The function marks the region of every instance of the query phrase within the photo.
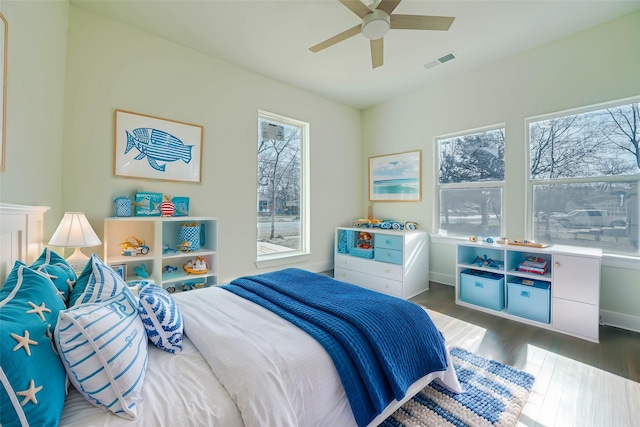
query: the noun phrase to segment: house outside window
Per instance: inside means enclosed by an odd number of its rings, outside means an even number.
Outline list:
[[[309,222],[308,207],[309,194],[307,177],[309,128],[308,123],[266,112],[260,111],[258,115],[257,161],[257,259],[261,260],[293,256],[308,253],[309,243],[308,226]]]
[[[494,127],[471,131],[455,135],[436,138],[438,168],[437,191],[439,202],[439,232],[448,236],[489,236],[498,237],[503,234],[502,212],[504,183],[504,162],[505,130],[504,126]]]
[[[533,239],[540,242],[602,248],[604,252],[627,254],[639,254],[639,206],[638,189],[640,181],[640,99],[636,98],[526,120],[529,145],[529,202],[532,207],[529,211],[529,225]]]

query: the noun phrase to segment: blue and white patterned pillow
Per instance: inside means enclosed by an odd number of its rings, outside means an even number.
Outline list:
[[[123,292],[127,292],[131,296],[133,296],[126,283],[121,277],[117,274],[94,253],[78,278],[70,296],[68,307],[86,303],[98,302],[110,298]]]
[[[151,342],[157,347],[171,353],[177,353],[182,351],[183,324],[181,312],[178,306],[169,293],[161,287],[156,285],[152,282],[146,281],[142,281],[139,287],[139,295],[138,310],[148,337]]]
[[[62,413],[67,387],[65,370],[53,346],[51,332],[56,325],[58,313],[66,308],[58,294],[56,287],[47,276],[17,261],[0,291],[0,423],[3,427],[27,425],[35,426],[46,425],[57,425]]]
[[[54,336],[63,364],[72,383],[87,400],[97,406],[103,406],[120,417],[131,419],[137,419],[137,405],[139,401],[147,364],[148,340],[134,300],[130,293],[123,292],[116,296],[96,303],[87,303],[75,306],[60,312],[57,326]]]
[[[77,275],[73,269],[63,257],[46,247],[39,257],[30,267],[46,274],[50,277],[57,289],[59,294],[67,306],[68,305],[69,297],[77,279]]]

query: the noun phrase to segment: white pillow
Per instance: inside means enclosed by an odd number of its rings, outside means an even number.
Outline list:
[[[124,292],[116,296],[100,302],[81,304],[60,312],[57,327],[54,333],[55,340],[68,377],[79,392],[90,402],[97,406],[103,406],[117,415],[127,419],[137,419],[136,405],[139,401],[147,364],[147,336],[136,306],[130,292]]]
[[[71,292],[68,307],[80,304],[98,302],[114,296],[124,291],[129,291],[127,283],[95,254],[93,254],[77,280]]]
[[[171,353],[177,353],[182,351],[183,324],[180,309],[168,292],[160,286],[148,281],[144,281],[140,283],[139,294],[138,310],[148,337],[153,344],[157,347]]]

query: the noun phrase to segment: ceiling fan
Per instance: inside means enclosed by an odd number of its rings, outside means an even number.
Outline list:
[[[381,0],[373,10],[358,0],[338,0],[362,19],[362,23],[351,28],[309,48],[312,52],[316,53],[360,33],[370,40],[372,63],[372,69],[383,65],[383,38],[390,29],[406,29],[447,31],[455,19],[454,17],[408,15],[391,14],[402,0]]]

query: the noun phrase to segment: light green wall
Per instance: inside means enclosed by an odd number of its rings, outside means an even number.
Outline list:
[[[366,182],[368,156],[421,149],[423,170],[423,201],[415,203],[375,203],[374,216],[416,221],[432,232],[436,231],[433,214],[434,180],[434,137],[495,124],[506,124],[506,190],[504,210],[507,237],[525,237],[525,173],[526,166],[525,118],[608,101],[640,95],[640,50],[636,47],[640,36],[640,11],[542,47],[426,86],[419,90],[373,107],[363,112],[363,160],[362,181]],[[603,267],[601,309],[640,318],[640,270]],[[432,279],[454,283],[455,253],[450,243],[432,243],[430,265]],[[364,200],[363,209],[369,204]]]
[[[45,235],[50,237],[62,216],[62,161],[64,98],[68,13],[69,7],[67,2],[33,1],[4,1],[0,2],[0,10],[8,21],[7,104],[6,129],[6,170],[0,173],[0,202],[50,206],[44,221]]]
[[[360,111],[272,80],[134,28],[100,16],[72,5],[69,9],[69,35],[65,100],[62,204],[66,210],[84,211],[99,235],[103,235],[103,217],[113,215],[113,199],[121,195],[131,196],[141,190],[190,197],[190,212],[195,215],[209,215],[219,218],[219,283],[238,276],[260,272],[255,265],[256,237],[257,114],[260,109],[310,122],[311,190],[311,258],[295,266],[321,271],[332,268],[332,249],[334,229],[360,214],[360,165],[361,148]],[[202,183],[173,182],[115,177],[113,173],[113,145],[114,109],[120,109],[204,126]]]

